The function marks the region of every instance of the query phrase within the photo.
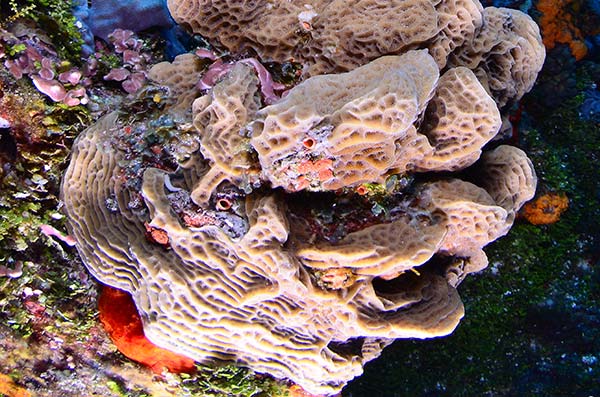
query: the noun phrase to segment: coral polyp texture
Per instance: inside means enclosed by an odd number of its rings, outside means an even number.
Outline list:
[[[513,10],[485,9],[472,1],[396,1],[379,4],[373,1],[317,2],[300,6],[287,2],[172,1],[168,2],[174,18],[237,52],[252,48],[262,60],[284,61],[291,57],[306,63],[309,74],[337,71],[304,79],[277,101],[261,97],[261,80],[246,62],[236,63],[208,90],[196,84],[210,68],[191,53],[157,65],[147,75],[155,82],[141,90],[152,98],[154,112],[140,113],[138,102],[105,116],[78,137],[62,186],[64,206],[78,250],[92,273],[105,284],[130,292],[141,315],[146,336],[157,345],[198,360],[228,360],[297,383],[311,393],[335,394],[395,338],[427,338],[451,334],[465,312],[456,288],[465,276],[488,265],[483,247],[508,232],[520,207],[535,194],[536,176],[531,162],[522,150],[493,141],[501,126],[501,106],[518,100],[532,85],[545,57],[538,29],[529,18]],[[501,19],[504,23],[485,23],[488,17]]]
[[[385,56],[347,73],[314,77],[293,88],[281,101],[260,111],[261,121],[254,127],[256,131],[251,143],[258,153],[262,169],[272,184],[293,191],[309,188],[315,190],[334,190],[370,182],[382,182],[390,172],[449,170],[461,169],[477,160],[483,146],[497,133],[501,120],[497,106],[470,70],[463,67],[449,69],[440,77],[435,61],[426,50],[411,51],[399,56]],[[434,115],[418,130],[415,126],[421,122],[423,113],[428,104]],[[327,164],[327,168],[315,172],[308,162]]]
[[[387,1],[365,0],[316,0],[304,2],[291,2],[286,0],[245,2],[241,4],[235,1],[168,0],[169,8],[174,19],[179,23],[189,27],[194,32],[217,41],[233,52],[252,51],[260,54],[264,59],[281,62],[293,59],[306,64],[310,75],[332,72],[347,71],[385,54],[398,54],[416,47],[430,48],[440,66],[444,66],[448,53],[472,38],[482,22],[480,2],[469,0],[439,1],[421,0],[401,0]]]

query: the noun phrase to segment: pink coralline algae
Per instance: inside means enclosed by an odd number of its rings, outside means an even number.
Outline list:
[[[62,73],[58,77],[60,81],[64,83],[68,83],[72,85],[75,85],[79,83],[81,79],[82,75],[82,73],[78,70],[74,68],[70,70]]]
[[[200,58],[207,59],[214,61],[198,82],[196,87],[201,90],[207,90],[212,88],[216,83],[233,69],[237,62],[229,62],[225,62],[220,58],[216,57],[211,51],[200,49],[195,52]],[[271,75],[265,67],[255,58],[244,58],[238,62],[248,64],[254,68],[260,82],[261,92],[266,104],[271,104],[277,101],[281,97],[274,92],[286,89],[285,85],[274,81]]]
[[[5,43],[12,46],[20,46],[24,49],[13,58],[8,57],[4,62],[5,66],[15,79],[19,79],[26,75],[28,75],[38,90],[49,97],[53,102],[61,102],[69,106],[75,106],[88,103],[88,98],[85,88],[80,84],[82,75],[78,69],[73,67],[58,73],[62,66],[57,54],[52,48],[37,37],[30,34],[18,37],[6,32],[0,43]],[[4,51],[0,58],[8,56]]]
[[[273,80],[271,75],[261,63],[257,59],[253,58],[246,58],[239,62],[245,63],[253,67],[254,67],[260,81],[261,93],[263,94],[266,104],[271,104],[277,101],[280,97],[276,95],[274,91],[280,91],[286,88],[284,84],[277,83]]]
[[[128,93],[132,94],[136,92],[143,86],[146,81],[147,66],[151,58],[150,54],[143,51],[143,41],[138,38],[133,32],[128,30],[117,29],[107,37],[115,48],[115,52],[122,55],[123,63],[122,67],[111,69],[109,73],[104,76],[104,80],[121,81],[121,87]]]
[[[39,227],[41,232],[48,237],[55,237],[62,241],[69,246],[74,246],[76,242],[74,238],[70,236],[64,234],[52,226],[50,225],[44,224]]]
[[[105,81],[106,80],[123,81],[132,74],[130,71],[124,68],[112,68],[108,74],[104,76]]]
[[[129,94],[133,94],[145,84],[148,65],[152,59],[151,54],[143,48],[145,43],[130,31],[117,29],[108,37],[113,47],[109,47],[101,42],[97,42],[96,52],[89,57],[81,68],[74,67],[62,60],[50,45],[45,43],[33,35],[19,37],[5,31],[0,40],[0,59],[4,58],[4,65],[16,80],[28,75],[37,89],[42,93],[46,95],[54,102],[60,102],[68,106],[86,105],[89,100],[87,91],[97,78],[102,64],[106,65],[104,57],[112,51],[121,57],[122,66],[114,67],[102,78],[106,81],[115,81],[120,82],[121,88]],[[14,55],[9,52],[5,48],[18,48]]]
[[[142,45],[142,41],[138,39],[132,30],[115,29],[112,33],[108,35],[109,40],[115,47],[115,51],[118,53],[122,53],[128,49],[139,50]]]
[[[22,275],[22,271],[23,263],[21,262],[16,262],[13,269],[6,266],[0,265],[0,277],[18,278]]]
[[[66,98],[66,91],[63,85],[59,82],[55,80],[42,78],[40,75],[32,75],[31,78],[34,84],[39,91],[48,96],[55,102],[59,102]]]

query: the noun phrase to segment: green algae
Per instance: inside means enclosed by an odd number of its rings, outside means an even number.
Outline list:
[[[81,33],[77,25],[77,20],[72,13],[72,5],[70,1],[60,0],[10,0],[6,3],[3,2],[0,8],[0,13],[3,17],[3,23],[0,23],[0,28],[6,28],[3,24],[7,25],[19,20],[28,21],[26,20],[35,21],[39,26],[49,37],[56,46],[57,52],[62,59],[67,59],[77,64],[80,62],[80,55],[83,43]]]
[[[43,238],[39,227],[44,224],[52,224],[62,228],[62,216],[59,211],[59,184],[69,151],[68,145],[90,119],[84,107],[65,108],[59,105],[47,105],[39,93],[30,87],[25,88],[18,84],[11,84],[8,76],[4,75],[0,87],[4,94],[1,101],[5,116],[11,120],[12,126],[8,129],[9,139],[14,149],[1,156],[3,166],[0,172],[0,188],[2,192],[0,199],[0,264],[4,263]]]
[[[564,233],[572,230],[566,218],[557,224],[543,227],[523,224],[515,225],[508,236],[491,245],[487,250],[491,263],[490,268],[478,275],[470,276],[458,288],[465,304],[466,315],[455,332],[446,338],[420,341],[398,341],[386,350],[378,360],[367,365],[365,374],[346,389],[344,395],[420,396],[469,396],[482,395],[505,396],[572,395],[571,390],[593,390],[595,384],[590,373],[581,362],[582,357],[597,352],[597,342],[593,342],[598,333],[590,330],[585,338],[587,346],[565,347],[561,341],[579,337],[578,344],[584,339],[583,331],[563,333],[559,338],[556,331],[565,328],[571,329],[584,322],[571,306],[575,301],[597,308],[600,296],[594,290],[594,273],[585,270],[585,264],[575,260],[579,241],[576,237],[565,238]],[[561,361],[562,354],[571,359],[571,381],[563,379],[554,383],[542,381],[564,365]],[[593,326],[593,319],[587,319],[587,326]],[[548,324],[548,318],[557,320]]]
[[[72,142],[77,134],[93,121],[90,113],[83,106],[69,107],[60,103],[52,104],[32,87],[27,78],[16,81],[4,69],[0,74],[0,85],[3,116],[11,122],[10,128],[3,132],[9,134],[9,152],[1,153],[0,184],[0,265],[16,271],[11,277],[0,277],[0,345],[3,352],[0,373],[12,373],[22,383],[34,388],[43,387],[45,395],[69,394],[84,387],[98,395],[142,397],[151,395],[152,387],[130,382],[125,375],[115,375],[115,371],[125,373],[133,367],[150,383],[156,383],[148,371],[136,366],[114,350],[105,350],[111,344],[99,328],[97,316],[97,285],[89,275],[73,249],[41,233],[40,226],[50,224],[61,230],[65,230],[64,220],[60,212],[59,185]],[[228,395],[233,396],[285,396],[286,386],[268,377],[255,375],[250,371],[232,366],[215,368],[205,367],[195,376],[170,375],[162,382],[172,382],[166,387],[176,396]],[[63,66],[78,62],[80,38],[70,11],[70,3],[56,0],[28,1],[13,0],[1,8],[2,15],[9,15],[5,23],[29,18],[37,22],[58,46],[59,58],[68,60]],[[145,148],[171,138],[168,123],[162,120],[144,135]],[[147,114],[158,105],[144,96],[141,101],[132,103],[131,114]],[[108,70],[121,64],[120,57],[106,53],[100,61],[100,67]],[[15,55],[24,50],[24,44],[7,48],[7,54]],[[71,364],[61,360],[74,357],[75,373],[65,369]],[[94,352],[94,361],[85,360],[87,352]],[[67,49],[60,43],[70,43]]]
[[[36,91],[21,82],[14,82],[5,73],[3,104],[14,113],[12,119],[28,121],[10,126],[17,148],[16,156],[6,163],[0,181],[2,188],[0,198],[0,263],[12,269],[18,262],[23,265],[22,274],[13,278],[0,278],[0,321],[8,327],[5,343],[15,340],[31,341],[34,347],[57,338],[85,349],[98,349],[90,334],[98,332],[97,285],[86,272],[74,249],[40,233],[40,225],[51,224],[61,230],[65,230],[64,220],[60,212],[59,183],[69,152],[69,148],[77,133],[91,122],[91,115],[82,107],[67,107],[60,104],[50,104]],[[246,369],[229,365],[222,367],[201,367],[197,375],[190,376],[169,374],[165,381],[173,396],[286,396],[287,385],[265,376],[259,376]],[[150,124],[138,125],[141,130],[128,136],[138,144],[132,145],[133,157],[150,156],[156,166],[160,162],[149,148],[173,140],[173,122],[168,116],[158,117],[165,102],[154,102],[155,96],[161,93],[160,89],[151,88],[141,93],[138,99],[123,105],[128,114],[126,125],[137,125],[139,117],[147,118],[149,113],[157,115]],[[104,395],[139,397],[152,395],[148,387],[133,384],[124,377],[109,376],[105,382],[96,387],[104,387]],[[11,361],[22,362],[25,354],[31,370],[25,371],[25,378],[36,378],[40,367],[50,366],[41,373],[55,372],[54,364],[37,362],[32,352],[10,350],[7,344],[7,353]],[[99,354],[98,359],[126,369],[131,362],[119,352]],[[86,363],[77,371],[84,371],[91,363]],[[143,374],[147,371],[139,367],[138,371]],[[148,374],[148,382],[153,382]]]
[[[283,397],[288,395],[287,386],[283,382],[275,380],[268,376],[261,376],[248,369],[229,364],[229,365],[215,367],[202,365],[198,366],[199,374],[182,380],[182,389],[193,396],[220,397],[220,396],[243,397]]]

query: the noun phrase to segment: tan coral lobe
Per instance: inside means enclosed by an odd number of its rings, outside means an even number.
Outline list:
[[[312,75],[351,70],[383,55],[390,54],[400,54],[415,47],[430,48],[439,66],[443,67],[450,52],[474,35],[475,30],[481,26],[481,4],[472,0],[437,1],[425,0],[395,0],[389,1],[365,0],[257,1],[249,1],[241,3],[236,1],[168,0],[169,9],[174,19],[194,32],[216,41],[232,52],[241,53],[248,51],[258,53],[263,60],[282,62],[294,60],[307,65],[307,74]]]
[[[465,66],[472,69],[500,107],[515,102],[531,89],[544,62],[545,56],[545,49],[543,45],[539,28],[528,15],[516,10],[506,8],[486,7],[483,13],[484,24],[471,39],[451,54],[448,63],[452,66]]]
[[[389,172],[400,173],[411,171],[452,171],[468,167],[480,157],[482,147],[496,135],[501,124],[500,114],[495,103],[469,69],[462,67],[449,69],[440,77],[435,61],[426,50],[417,50],[398,56],[385,56],[347,73],[312,77],[292,89],[284,99],[261,110],[251,143],[257,151],[263,173],[273,186],[280,186],[289,191],[295,191],[307,188],[311,190],[334,190],[346,187],[357,187],[366,182],[383,182]],[[308,138],[315,142],[310,149],[310,158],[331,161],[332,175],[325,180],[312,178],[309,184],[304,183],[302,168],[307,156],[304,143]]]
[[[517,10],[492,7],[483,8],[478,0],[315,0],[298,2],[285,0],[240,2],[233,0],[168,0],[168,6],[174,19],[181,24],[235,53],[254,52],[264,61],[284,62],[292,60],[305,64],[305,74],[310,76],[320,74],[352,70],[384,55],[398,55],[415,48],[427,48],[441,70],[448,62],[453,66],[466,66],[473,70],[482,81],[489,81],[489,90],[502,108],[510,99],[517,100],[530,89],[543,63],[545,52],[538,27],[529,16]],[[310,19],[310,30],[303,28],[306,18]],[[495,62],[502,64],[502,68],[493,68]]]
[[[330,393],[361,372],[363,354],[378,354],[373,348],[373,340],[403,337],[429,337],[447,334],[453,330],[463,313],[462,305],[455,289],[447,285],[444,279],[432,273],[425,273],[415,282],[402,282],[403,290],[392,293],[379,293],[367,279],[342,292],[328,292],[313,284],[307,271],[293,255],[281,247],[289,235],[283,204],[274,196],[255,197],[248,200],[246,209],[250,225],[246,234],[239,240],[233,239],[214,225],[192,228],[182,226],[170,207],[164,186],[165,172],[150,168],[144,173],[143,194],[149,212],[150,226],[167,231],[171,249],[166,250],[143,237],[143,220],[127,209],[127,194],[115,182],[117,154],[103,148],[109,143],[106,133],[115,127],[116,116],[112,114],[82,134],[63,185],[63,197],[71,223],[71,230],[81,244],[77,247],[94,275],[106,283],[131,292],[142,315],[146,337],[158,345],[201,361],[208,358],[235,359],[259,371],[295,380],[308,390],[317,393]],[[336,352],[334,345],[356,337],[362,338],[363,353],[348,356]],[[106,200],[115,194],[118,198],[120,212],[114,213],[106,209]]]
[[[243,57],[253,51],[262,61],[301,61],[305,67],[304,80],[278,101],[266,107],[254,68],[238,62],[209,89],[201,91],[197,84],[208,66],[189,53],[155,66],[148,75],[163,93],[147,115],[112,112],[78,136],[62,186],[64,206],[80,254],[93,275],[106,284],[130,292],[141,315],[145,334],[154,344],[198,360],[228,360],[280,378],[288,378],[312,394],[336,394],[395,338],[429,338],[452,333],[465,312],[456,288],[466,276],[488,265],[483,247],[508,232],[520,207],[535,194],[536,176],[531,162],[522,150],[492,141],[501,126],[501,106],[516,101],[531,88],[545,55],[536,25],[519,11],[481,7],[477,1],[464,0],[238,1],[168,0],[169,7],[178,22]],[[164,143],[173,153],[172,166],[143,164],[133,161],[125,129],[138,133],[149,130],[163,116],[175,120]]]

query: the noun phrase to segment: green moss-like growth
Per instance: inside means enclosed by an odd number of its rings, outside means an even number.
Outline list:
[[[7,25],[18,20],[32,20],[38,23],[40,27],[50,38],[56,46],[60,59],[67,59],[75,63],[79,63],[81,50],[83,44],[83,40],[79,29],[76,24],[78,22],[72,13],[72,6],[71,1],[59,0],[10,0],[0,4],[0,16],[2,16],[0,28],[6,28]]]
[[[193,396],[214,397],[228,396],[233,397],[283,397],[288,395],[288,388],[285,384],[270,377],[257,375],[250,370],[229,364],[221,367],[203,366],[198,367],[199,373],[197,376],[189,377],[183,377],[182,382],[182,388],[184,393],[188,393]]]
[[[0,86],[4,94],[0,101],[5,119],[9,119],[10,127],[3,130],[3,146],[0,155],[0,189],[2,193],[0,197],[0,265],[12,258],[17,259],[30,245],[39,241],[41,237],[40,226],[44,224],[53,224],[59,228],[62,224],[62,217],[59,212],[59,184],[69,151],[68,144],[89,119],[87,111],[83,107],[66,108],[59,104],[48,106],[41,95],[27,84],[11,82],[11,78],[4,74]]]
[[[384,352],[381,358],[367,366],[365,375],[345,389],[355,395],[408,396],[473,396],[480,395],[511,396],[568,395],[575,385],[581,390],[591,390],[595,383],[583,360],[597,351],[598,332],[593,330],[593,320],[571,308],[572,304],[578,302],[591,306],[600,304],[598,294],[592,291],[594,273],[585,270],[585,265],[575,259],[579,237],[573,234],[573,225],[568,214],[558,224],[549,226],[515,225],[510,234],[486,249],[491,261],[491,267],[481,274],[467,278],[460,287],[460,293],[465,303],[466,315],[456,331],[446,338],[420,341],[398,341]],[[572,361],[570,378],[552,379],[551,374],[563,366],[562,354]],[[570,344],[564,346],[562,338]]]
[[[64,219],[60,212],[59,185],[69,151],[70,142],[89,120],[87,111],[81,107],[68,108],[58,105],[47,105],[42,95],[23,81],[16,82],[5,72],[0,72],[0,89],[4,95],[0,98],[0,107],[11,126],[2,130],[3,143],[0,152],[0,265],[11,270],[14,278],[0,278],[0,320],[23,338],[44,330],[51,333],[59,328],[62,335],[72,335],[74,339],[85,338],[85,330],[90,328],[93,323],[95,289],[90,289],[89,278],[82,279],[80,273],[84,270],[71,253],[67,253],[58,242],[42,234],[40,227],[46,223],[64,231]],[[48,321],[55,316],[57,321]]]
[[[0,265],[3,273],[0,277],[0,373],[17,374],[20,384],[27,384],[46,391],[48,396],[75,395],[93,395],[143,397],[152,395],[158,390],[160,395],[189,396],[286,396],[288,385],[231,365],[217,368],[201,367],[197,376],[168,375],[161,381],[119,354],[99,325],[97,318],[97,285],[84,268],[74,249],[41,233],[40,226],[47,224],[66,232],[60,209],[59,186],[73,140],[82,129],[93,122],[91,114],[83,106],[69,107],[60,103],[52,103],[33,88],[28,79],[15,80],[6,70],[0,70],[0,110],[10,126],[2,129],[2,143],[0,147]],[[154,166],[165,166],[166,153],[156,150],[171,141],[169,149],[177,147],[173,119],[168,115],[161,116],[165,93],[154,87],[148,87],[138,95],[138,99],[123,106],[125,126],[132,127],[131,145],[132,155]],[[49,35],[58,49],[61,67],[70,68],[79,58],[79,47],[73,43],[79,36],[70,13],[70,2],[59,0],[12,0],[0,3],[0,12],[3,24],[30,19]],[[115,96],[97,87],[107,83],[98,76],[90,89],[92,101],[108,101]],[[106,53],[101,60],[99,76],[122,64],[114,54]],[[11,57],[25,50],[25,45],[18,44],[5,50]],[[156,115],[152,123],[143,126],[135,116],[146,119],[151,113]],[[135,176],[135,163],[129,170]],[[133,138],[141,138],[136,147]],[[174,148],[169,154],[178,155]]]

